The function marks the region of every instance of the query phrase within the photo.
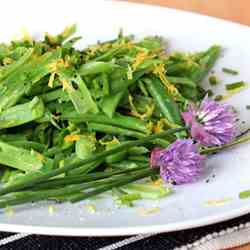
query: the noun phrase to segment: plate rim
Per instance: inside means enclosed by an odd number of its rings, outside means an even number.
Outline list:
[[[26,225],[0,223],[0,231],[11,232],[15,232],[33,234],[43,235],[66,236],[85,236],[100,237],[123,236],[128,236],[140,234],[155,234],[171,232],[189,229],[205,226],[229,220],[238,217],[242,216],[250,212],[250,205],[245,205],[244,207],[236,209],[231,210],[227,212],[222,212],[216,215],[211,216],[207,216],[194,220],[186,220],[182,222],[176,222],[167,224],[138,226],[122,227],[76,227],[58,227]]]
[[[155,234],[194,228],[209,225],[238,217],[246,214],[250,212],[250,204],[248,205],[242,205],[242,207],[230,210],[226,212],[222,212],[212,215],[204,216],[198,219],[188,220],[181,222],[174,222],[166,224],[136,226],[105,227],[69,227],[61,226],[57,227],[53,226],[42,226],[28,225],[16,224],[0,223],[0,231],[11,232],[16,232],[32,234],[64,236],[94,236],[99,237],[122,236],[126,236],[138,234]],[[116,1],[110,0],[102,0],[103,2],[107,2],[112,5],[136,6],[139,8],[147,8],[158,9],[175,12],[178,14],[184,14],[200,18],[206,18],[208,21],[219,22],[229,26],[232,28],[234,27],[243,31],[246,30],[250,31],[250,26],[227,20],[198,13],[191,11],[178,10],[178,9],[161,6],[131,2]]]

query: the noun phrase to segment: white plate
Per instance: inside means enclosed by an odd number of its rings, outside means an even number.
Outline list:
[[[0,215],[0,231],[11,231],[28,232],[40,234],[94,236],[128,235],[132,234],[164,232],[189,228],[205,225],[221,221],[245,214],[250,212],[250,200],[241,200],[237,197],[240,191],[250,188],[250,144],[246,144],[231,150],[220,154],[209,159],[207,165],[207,173],[195,184],[179,186],[175,188],[175,193],[159,202],[143,201],[134,208],[115,208],[110,198],[95,201],[97,208],[97,214],[91,214],[82,206],[87,202],[81,202],[77,204],[67,204],[55,205],[55,212],[50,215],[48,211],[48,203],[18,207],[12,216],[8,216],[2,211]],[[107,1],[80,1],[76,0],[56,1],[43,0],[35,1],[18,1],[10,0],[1,2],[0,29],[0,40],[7,40],[19,33],[22,27],[26,27],[32,35],[37,36],[46,30],[52,33],[59,32],[66,25],[77,22],[79,32],[83,37],[86,44],[115,37],[121,26],[127,34],[133,33],[139,36],[150,35],[161,35],[169,39],[170,48],[190,51],[204,49],[215,43],[222,45],[225,49],[224,54],[214,69],[221,80],[226,83],[243,79],[250,82],[250,29],[247,27],[213,18],[164,8]],[[240,111],[241,116],[246,122],[245,127],[250,126],[250,112],[245,109],[246,104],[250,104],[250,91],[249,89],[228,100]],[[160,212],[146,216],[138,215],[137,207],[155,207],[160,207]],[[222,66],[231,67],[240,71],[240,76],[231,77],[221,72]],[[231,199],[222,206],[205,206],[207,201],[218,199]],[[215,92],[221,92],[224,88],[222,83]],[[209,177],[210,183],[204,182]],[[215,179],[211,176],[215,174]]]

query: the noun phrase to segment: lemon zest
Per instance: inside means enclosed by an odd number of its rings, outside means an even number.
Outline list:
[[[8,65],[14,62],[14,60],[8,57],[7,57],[3,59],[3,63],[4,65]]]
[[[50,44],[56,44],[57,42],[55,37],[51,35],[47,32],[45,32],[45,35],[48,40]]]
[[[232,201],[232,198],[223,198],[225,199],[220,199],[210,200],[205,203],[205,206],[222,206],[231,201]]]
[[[55,211],[55,209],[53,205],[51,205],[48,207],[48,211],[51,216]]]
[[[66,67],[65,63],[63,59],[58,59],[54,61],[48,65],[48,69],[52,72],[57,72],[59,67],[63,67],[62,66]]]
[[[52,72],[50,75],[48,85],[51,89],[53,86],[53,84],[55,77],[56,72]]]
[[[150,121],[146,124],[146,128],[150,130],[148,131],[153,131],[153,129],[154,125],[152,121]]]
[[[148,215],[160,212],[160,208],[158,207],[149,208],[145,208],[141,207],[142,208],[138,208],[137,211],[139,215],[144,216],[148,216]]]
[[[96,213],[97,210],[95,206],[91,204],[85,204],[87,205],[83,205],[85,206],[83,207],[87,209],[89,213],[93,214]]]
[[[99,143],[102,145],[108,146],[113,145],[120,144],[120,142],[114,135],[111,141],[104,141],[100,140]]]
[[[127,76],[128,80],[132,80],[133,78],[133,72],[132,68],[128,65]]]
[[[22,28],[21,32],[22,32],[24,42],[25,41],[29,41],[27,42],[32,43],[32,38],[30,34],[26,28]]]
[[[79,141],[80,139],[80,135],[76,135],[72,134],[74,135],[67,135],[64,137],[64,141],[66,142],[70,142]]]
[[[152,185],[156,185],[154,186],[160,187],[164,185],[164,181],[160,178],[152,183],[154,184]]]
[[[142,120],[144,120],[146,118],[151,116],[152,115],[155,108],[155,105],[154,104],[150,105],[146,105],[146,112],[144,113],[139,113],[136,108],[133,102],[133,98],[130,94],[128,98],[129,100],[129,104],[131,108],[131,110],[130,114],[133,116],[137,117]]]
[[[163,131],[163,126],[161,121],[156,121],[158,122],[154,125],[153,125],[152,129],[154,134],[155,133],[159,133]]]
[[[133,71],[137,69],[139,65],[141,65],[145,60],[146,59],[150,56],[149,55],[147,51],[141,50],[143,51],[139,51],[134,59],[132,66]]]
[[[40,153],[36,152],[36,156],[39,161],[44,162],[45,161],[45,157]]]
[[[62,79],[61,82],[62,82],[63,90],[73,91],[74,89],[69,82],[70,81],[65,80],[67,79]]]
[[[62,37],[68,37],[72,32],[72,27],[74,30],[74,26],[66,26],[62,33],[61,34]]]
[[[165,85],[169,92],[176,96],[176,95],[180,94],[179,93],[176,87],[168,81],[165,74],[166,74],[166,70],[165,69],[164,64],[161,63],[154,66],[154,68],[153,73],[158,76],[164,85]]]
[[[14,212],[13,208],[8,206],[4,209],[4,211],[7,216],[13,216]]]

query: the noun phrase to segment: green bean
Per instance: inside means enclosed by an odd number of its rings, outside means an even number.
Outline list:
[[[188,78],[182,77],[178,77],[168,76],[167,78],[170,83],[183,85],[186,86],[193,88],[197,88],[195,87],[197,86],[195,82]]]
[[[156,78],[145,78],[144,80],[150,93],[154,99],[157,105],[160,109],[162,113],[167,119],[170,122],[174,124],[181,125],[182,125],[182,121],[181,117],[180,112],[177,105],[172,98],[167,93],[160,81]]]
[[[112,119],[102,113],[94,114],[90,114],[90,113],[82,115],[75,112],[71,112],[65,115],[63,113],[60,118],[64,120],[70,120],[79,121],[100,123],[103,124],[117,126],[124,128],[142,132],[148,134],[149,132],[147,128],[145,123],[141,120],[137,118],[134,117],[117,114],[113,115]]]
[[[115,135],[120,135],[132,137],[139,138],[145,137],[145,134],[133,130],[127,129],[120,127],[103,124],[91,122],[90,123],[89,121],[88,126],[89,131],[96,131],[105,133]]]
[[[193,72],[190,78],[195,82],[198,83],[203,79],[215,63],[220,55],[221,51],[221,50],[220,46],[215,45],[213,46],[207,50],[207,51],[199,61],[200,67]]]

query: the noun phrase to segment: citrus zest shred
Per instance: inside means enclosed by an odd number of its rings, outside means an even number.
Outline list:
[[[153,182],[153,186],[154,185],[158,187],[159,187],[163,186],[164,182],[160,177],[159,179]]]
[[[170,122],[165,118],[161,118],[161,119],[157,121],[157,122],[153,127],[153,132],[156,133],[162,132],[164,129],[164,125],[168,126],[170,128],[176,128],[179,126],[175,124]]]
[[[55,209],[53,205],[51,205],[48,207],[48,211],[51,216],[55,211]]]
[[[149,57],[148,52],[144,50],[140,51],[139,51],[134,59],[134,61],[132,65],[132,67],[133,71],[137,69],[139,65],[143,63],[145,60],[146,59]]]
[[[220,199],[210,200],[205,203],[205,206],[222,206],[231,201],[233,199],[229,198],[223,198],[225,199]]]
[[[4,211],[7,216],[13,216],[14,212],[13,208],[8,206],[4,209]]]
[[[45,35],[48,40],[50,44],[56,44],[57,42],[54,36],[51,35],[47,32],[45,32]]]
[[[3,63],[4,65],[8,65],[14,62],[13,59],[12,59],[8,57],[7,57],[3,59]]]
[[[53,84],[55,77],[56,72],[52,72],[49,78],[48,86],[51,88],[53,87]]]
[[[45,161],[45,157],[40,153],[36,152],[36,156],[39,161],[44,162]]]
[[[87,212],[90,212],[92,214],[96,213],[96,207],[94,205],[90,204],[87,204],[83,206],[89,211]]]
[[[140,207],[142,208],[138,208],[137,211],[139,215],[144,216],[148,216],[148,215],[160,212],[160,208],[158,207],[146,208]]]
[[[73,91],[74,90],[70,83],[65,79],[62,79],[61,82],[62,82],[63,90]]]
[[[164,85],[165,85],[169,92],[176,96],[176,95],[180,94],[179,93],[175,86],[168,81],[165,75],[166,74],[166,70],[165,69],[164,64],[160,63],[160,64],[155,65],[153,72],[154,74],[158,76]]]
[[[153,112],[155,108],[155,105],[154,104],[150,105],[146,105],[146,112],[144,113],[139,113],[136,108],[133,102],[133,98],[130,94],[128,98],[129,100],[129,104],[131,108],[131,110],[130,114],[133,116],[137,117],[142,120],[143,120],[148,117],[152,116]]]
[[[22,28],[21,32],[22,32],[23,37],[23,41],[29,41],[27,42],[32,43],[32,41],[33,41],[31,36],[27,29],[26,28]]]
[[[103,145],[107,146],[108,144],[108,146],[113,145],[119,144],[120,142],[114,135],[113,138],[111,141],[102,141],[101,139],[99,143],[102,145]]]
[[[132,80],[133,78],[133,71],[131,67],[130,66],[129,64],[128,67],[127,76],[128,80]]]
[[[64,141],[66,142],[70,142],[79,141],[80,139],[80,135],[76,135],[72,134],[74,135],[67,135],[64,137]]]

